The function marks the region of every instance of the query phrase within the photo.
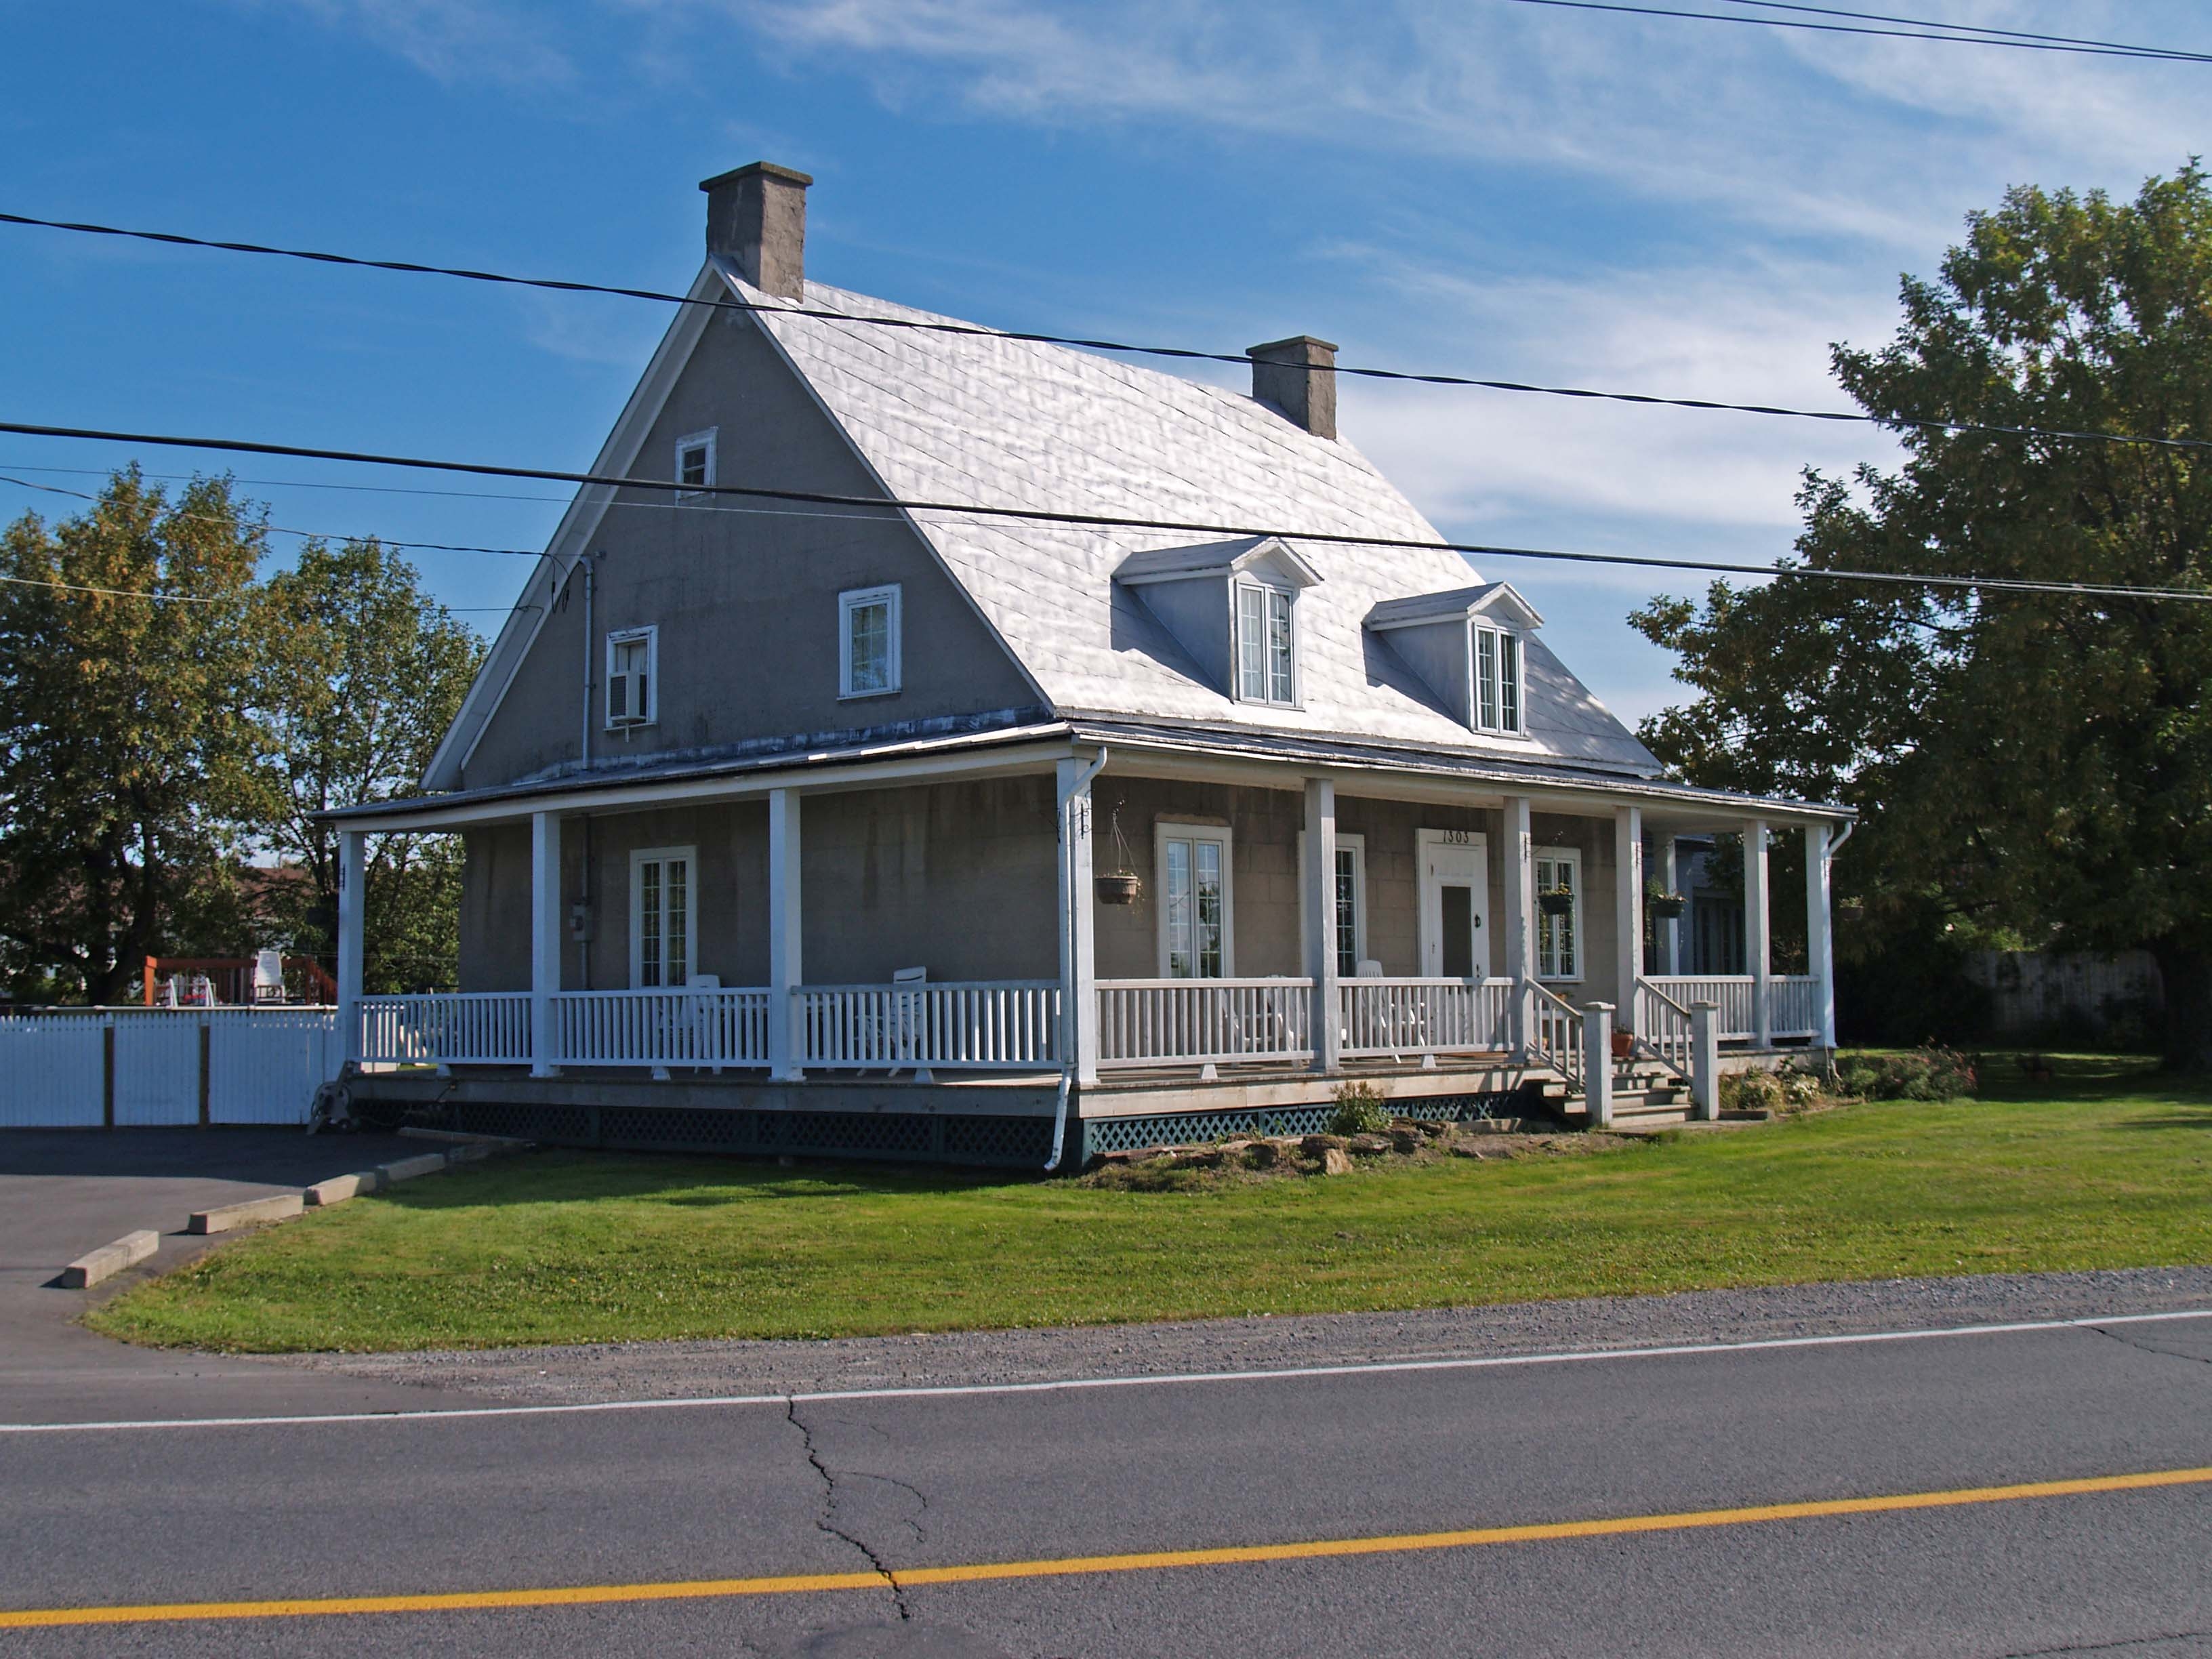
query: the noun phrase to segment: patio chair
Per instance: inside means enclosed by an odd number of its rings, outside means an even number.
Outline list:
[[[286,994],[281,949],[267,949],[258,951],[252,969],[251,1000],[256,1005],[284,1002]]]

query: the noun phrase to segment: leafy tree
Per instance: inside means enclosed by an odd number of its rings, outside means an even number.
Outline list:
[[[1870,948],[1973,937],[2086,950],[2148,949],[2166,981],[2169,1063],[2212,1067],[2212,605],[1849,582],[1796,574],[1754,588],[1714,584],[1702,603],[1662,598],[1631,619],[1649,637],[1681,654],[1676,675],[1697,697],[1644,723],[1644,738],[1662,757],[1699,782],[1851,801],[1868,816],[1838,872],[1839,890],[1867,898]],[[1808,473],[1796,568],[2212,588],[2212,470],[2201,450],[1909,428],[1903,417],[2203,441],[2212,437],[2212,187],[2195,162],[2145,185],[2132,202],[2018,187],[1993,212],[1973,215],[1935,281],[1905,280],[1900,329],[1882,350],[1833,349],[1834,371],[1863,409],[1896,425],[1906,459],[1895,473],[1863,467],[1848,482]]]
[[[294,568],[268,580],[265,652],[259,696],[282,786],[266,844],[298,872],[298,879],[271,884],[267,909],[300,951],[328,959],[335,951],[338,836],[318,815],[339,807],[414,793],[432,753],[455,715],[482,659],[477,635],[422,591],[416,569],[375,540],[331,546],[306,543]],[[461,854],[453,836],[398,834],[371,838],[367,868],[365,988],[376,992],[453,988],[456,985]]]
[[[134,468],[115,474],[89,511],[52,527],[27,514],[0,540],[0,963],[12,981],[111,1002],[136,988],[146,955],[198,947],[242,914],[236,876],[241,847],[264,805],[258,726],[250,714],[256,565],[263,550],[263,528],[233,500],[228,479],[195,480],[172,501]]]

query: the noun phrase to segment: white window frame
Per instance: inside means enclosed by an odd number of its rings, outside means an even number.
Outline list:
[[[1547,951],[1553,951],[1556,968],[1556,950],[1553,933],[1553,918],[1544,914],[1540,904],[1534,920],[1536,936],[1535,955],[1538,980],[1565,983],[1578,983],[1583,981],[1589,940],[1583,926],[1585,911],[1583,859],[1579,848],[1542,847],[1533,849],[1532,859],[1537,866],[1547,861],[1566,865],[1572,872],[1569,884],[1573,898],[1567,919],[1573,956],[1572,972],[1545,971],[1544,963]],[[1534,891],[1540,895],[1546,888],[1540,871],[1532,871]]]
[[[1293,708],[1300,706],[1299,630],[1297,590],[1241,577],[1231,583],[1232,682],[1238,702],[1264,706]],[[1249,592],[1261,595],[1261,673],[1264,694],[1255,696],[1247,690],[1244,674],[1246,633],[1243,596]],[[1271,636],[1275,606],[1279,601],[1289,635],[1287,696],[1276,696]]]
[[[1231,830],[1227,825],[1156,819],[1154,838],[1154,889],[1157,894],[1157,950],[1158,977],[1173,979],[1167,878],[1167,846],[1170,841],[1212,842],[1220,845],[1222,870],[1221,963],[1220,979],[1234,978],[1234,848]]]
[[[658,625],[647,626],[611,630],[605,635],[604,684],[602,697],[604,728],[609,731],[623,731],[656,725],[660,681],[658,665]],[[646,704],[641,714],[616,718],[613,708],[613,685],[616,677],[617,647],[642,641],[646,646]]]
[[[1352,969],[1344,972],[1340,963],[1340,977],[1346,979],[1356,977],[1358,963],[1369,957],[1368,932],[1369,906],[1364,832],[1339,832],[1334,839],[1340,858],[1348,852],[1352,858],[1354,884],[1352,918],[1354,951]],[[1298,902],[1302,972],[1304,944],[1307,935],[1307,896],[1310,873],[1306,831],[1298,831]],[[1334,926],[1331,933],[1332,946],[1336,939]]]
[[[678,493],[679,497],[701,494],[717,483],[718,428],[712,428],[678,438],[675,447],[672,480],[680,485],[686,483],[684,475],[684,459],[687,451],[703,447],[706,453],[705,475],[701,487],[681,489]]]
[[[629,910],[629,983],[632,989],[681,989],[682,984],[671,984],[665,974],[665,864],[671,860],[684,860],[686,872],[684,912],[686,951],[683,979],[686,981],[698,972],[699,939],[697,925],[699,867],[696,845],[634,849],[630,855]],[[658,966],[664,970],[660,984],[647,988],[643,978],[644,956],[643,871],[646,865],[655,862],[662,864],[662,957]]]
[[[1469,723],[1474,730],[1509,737],[1524,737],[1527,731],[1526,641],[1516,630],[1487,623],[1470,623],[1468,637]],[[1485,673],[1482,647],[1484,635],[1492,638],[1500,670],[1494,678]],[[1497,709],[1495,719],[1485,719],[1486,691]],[[1510,695],[1513,720],[1506,720],[1506,705]],[[1504,658],[1510,653],[1511,673],[1504,672]]]
[[[902,688],[902,592],[900,584],[888,584],[867,588],[845,591],[839,594],[839,699],[852,700],[896,695]],[[887,656],[887,684],[880,687],[855,690],[853,675],[853,619],[855,611],[880,603],[886,606]]]

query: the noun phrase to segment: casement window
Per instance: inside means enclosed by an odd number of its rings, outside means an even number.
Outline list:
[[[1336,836],[1333,945],[1340,979],[1356,978],[1359,962],[1367,957],[1367,917],[1365,900],[1364,837],[1360,833],[1341,832]],[[1298,832],[1300,929],[1302,939],[1304,935],[1306,910],[1307,841],[1304,831]]]
[[[704,490],[716,483],[717,429],[711,429],[679,438],[676,447],[674,479],[686,492]]]
[[[1294,617],[1295,595],[1287,590],[1242,580],[1235,588],[1238,696],[1240,701],[1288,706],[1297,702]]]
[[[1579,956],[1583,902],[1578,849],[1539,849],[1534,860],[1534,882],[1539,898],[1537,921],[1537,975],[1540,979],[1576,981],[1581,978]],[[1556,914],[1542,907],[1541,895],[1564,889],[1571,896],[1565,911]]]
[[[1472,672],[1474,725],[1480,730],[1518,735],[1523,731],[1524,697],[1522,641],[1516,633],[1478,624],[1471,628]]]
[[[657,627],[612,631],[606,635],[606,690],[605,725],[610,730],[653,724],[657,716]]]
[[[1159,969],[1161,977],[1180,979],[1222,978],[1233,973],[1232,952],[1230,832],[1226,828],[1162,822],[1156,827],[1156,869],[1159,894]]]
[[[679,988],[687,983],[696,963],[696,848],[686,847],[638,850],[631,856],[631,984],[634,988]]]
[[[901,688],[901,590],[897,585],[845,592],[840,594],[840,696],[849,698],[894,694]]]

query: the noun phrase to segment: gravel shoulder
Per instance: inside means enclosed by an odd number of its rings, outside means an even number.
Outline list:
[[[526,1403],[565,1403],[883,1388],[1048,1382],[1100,1376],[1145,1376],[1723,1342],[2212,1309],[2212,1267],[2047,1273],[1913,1279],[1540,1302],[1393,1313],[1209,1320],[1186,1322],[826,1340],[691,1341],[365,1355],[320,1355],[263,1362]]]

